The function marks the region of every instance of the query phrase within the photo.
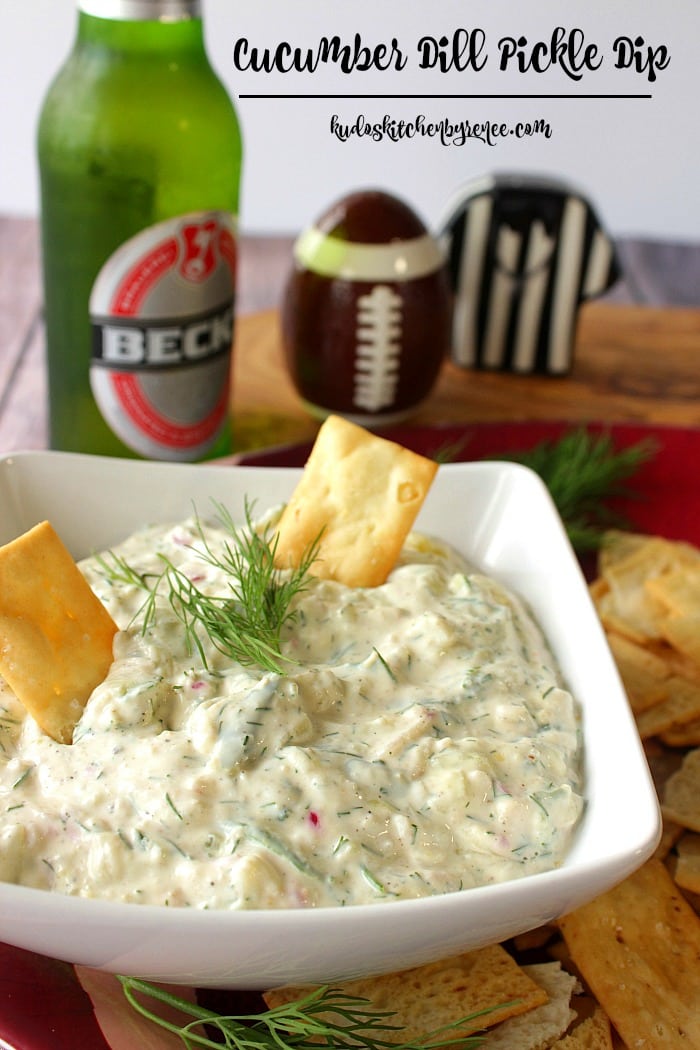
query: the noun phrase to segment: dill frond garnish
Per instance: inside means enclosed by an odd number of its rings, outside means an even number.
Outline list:
[[[197,1047],[219,1050],[223,1046],[235,1050],[318,1050],[319,1046],[348,1050],[435,1050],[439,1048],[459,1047],[468,1050],[482,1045],[483,1035],[459,1035],[459,1027],[500,1007],[483,1009],[414,1041],[400,1041],[401,1026],[391,1023],[392,1012],[375,1009],[370,1001],[326,986],[314,990],[301,999],[256,1014],[242,1015],[222,1015],[137,978],[119,976],[127,1000],[140,1015],[180,1038],[188,1050]],[[145,996],[192,1019],[182,1025],[161,1016],[144,1003]]]
[[[163,567],[160,574],[140,574],[121,557],[112,552],[100,557],[101,567],[113,581],[137,586],[148,594],[138,614],[142,617],[142,629],[145,634],[157,618],[157,596],[161,594],[183,627],[190,652],[197,651],[204,667],[208,667],[203,638],[207,638],[218,651],[245,666],[257,665],[274,673],[282,673],[285,665],[293,661],[281,653],[282,628],[296,615],[291,607],[294,598],[308,586],[310,568],[317,556],[318,540],[307,549],[298,566],[284,572],[275,569],[276,536],[272,537],[270,526],[258,531],[253,524],[251,504],[245,502],[245,527],[238,527],[223,506],[215,504],[219,523],[230,536],[219,553],[215,552],[208,541],[200,518],[195,514],[195,530],[200,546],[188,548],[207,564],[224,573],[227,581],[226,593],[219,595],[208,595],[164,554],[158,555]]]
[[[542,441],[529,450],[491,457],[520,463],[533,469],[544,481],[559,512],[573,546],[580,552],[599,548],[604,531],[612,526],[625,527],[628,522],[608,505],[609,500],[633,494],[625,484],[656,451],[656,444],[651,440],[643,440],[625,448],[617,449],[609,433],[594,435],[582,426],[566,432],[558,439]]]

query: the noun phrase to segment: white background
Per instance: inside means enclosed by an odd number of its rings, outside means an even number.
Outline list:
[[[422,97],[408,100],[238,100],[246,147],[241,222],[244,233],[297,232],[345,191],[374,184],[408,199],[430,225],[437,223],[454,191],[474,177],[494,170],[552,174],[571,181],[590,197],[611,234],[700,241],[700,141],[698,112],[700,7],[697,0],[536,0],[293,0],[203,0],[209,55],[232,94],[414,94]],[[75,25],[74,0],[0,0],[0,212],[36,215],[38,200],[34,137],[41,97],[72,43]],[[234,41],[244,36],[261,49],[284,40],[306,48],[335,33],[350,43],[357,31],[371,48],[396,36],[409,64],[402,72],[357,72],[348,76],[331,67],[309,74],[270,74],[236,71],[232,57]],[[398,142],[338,141],[328,130],[333,112],[349,123],[361,114],[372,122],[385,116],[411,119],[421,112],[434,119],[518,121],[543,117],[552,125],[553,137],[503,141],[493,148],[473,140],[462,146],[445,146],[431,139]],[[500,37],[525,35],[530,42],[549,39],[556,25],[584,30],[586,42],[596,43],[604,57],[603,67],[575,83],[557,66],[542,74],[498,71]],[[451,35],[457,27],[485,29],[490,60],[484,70],[444,73],[418,68],[417,44],[422,35]],[[671,65],[651,84],[644,74],[614,69],[613,43],[617,36],[643,37],[648,46],[666,45],[671,53]],[[516,99],[425,99],[434,94],[514,94]],[[585,100],[580,95],[652,93],[652,100]],[[524,94],[577,94],[575,99],[526,100]]]

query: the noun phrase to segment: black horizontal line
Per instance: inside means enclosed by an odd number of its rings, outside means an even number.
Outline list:
[[[242,100],[384,100],[416,99],[421,101],[450,99],[457,100],[580,100],[648,100],[654,97],[650,94],[427,94],[301,94],[297,93],[279,94],[268,93],[252,94],[247,93],[237,96]]]

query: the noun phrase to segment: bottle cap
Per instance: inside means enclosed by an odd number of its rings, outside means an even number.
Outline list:
[[[174,21],[201,17],[201,0],[78,0],[78,9],[84,13],[95,17],[113,20],[156,21]]]

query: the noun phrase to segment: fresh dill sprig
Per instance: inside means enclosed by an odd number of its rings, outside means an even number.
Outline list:
[[[605,530],[613,526],[626,527],[627,521],[607,504],[609,500],[632,494],[625,484],[656,451],[656,444],[651,440],[643,440],[625,448],[617,449],[609,432],[594,435],[582,426],[566,432],[558,439],[542,441],[529,450],[491,457],[520,463],[533,469],[545,482],[565,526],[572,544],[579,551],[594,550],[599,547]]]
[[[203,640],[206,636],[218,651],[245,666],[256,665],[275,673],[282,673],[285,663],[294,662],[281,654],[281,630],[295,615],[291,607],[293,599],[308,586],[310,568],[318,554],[318,540],[305,551],[299,565],[284,573],[275,568],[277,537],[272,537],[270,526],[259,532],[253,525],[251,504],[245,503],[245,527],[237,527],[227,509],[216,503],[219,522],[231,537],[231,542],[225,542],[221,553],[216,553],[209,544],[200,518],[195,515],[196,533],[202,549],[190,547],[203,561],[226,574],[227,593],[213,596],[205,593],[164,554],[158,555],[163,567],[160,574],[139,574],[122,557],[110,552],[99,559],[102,569],[115,581],[136,586],[145,591],[147,596],[137,615],[142,616],[142,629],[145,634],[157,617],[157,595],[162,593],[183,628],[190,651],[197,651],[205,668],[208,664]]]
[[[179,1037],[188,1050],[197,1047],[220,1050],[222,1046],[234,1050],[317,1050],[319,1045],[345,1050],[430,1050],[458,1046],[467,1050],[481,1045],[483,1038],[480,1034],[466,1037],[459,1034],[459,1028],[467,1022],[485,1015],[498,1007],[481,1010],[433,1032],[416,1041],[401,1041],[396,1038],[402,1027],[391,1022],[392,1012],[375,1009],[369,1000],[349,995],[326,986],[314,990],[301,999],[256,1014],[242,1015],[222,1015],[174,995],[162,988],[137,978],[119,976],[119,980],[129,1003],[140,1015]],[[181,1025],[163,1017],[145,1004],[144,996],[179,1012],[192,1019]],[[217,1037],[210,1039],[207,1028]]]

